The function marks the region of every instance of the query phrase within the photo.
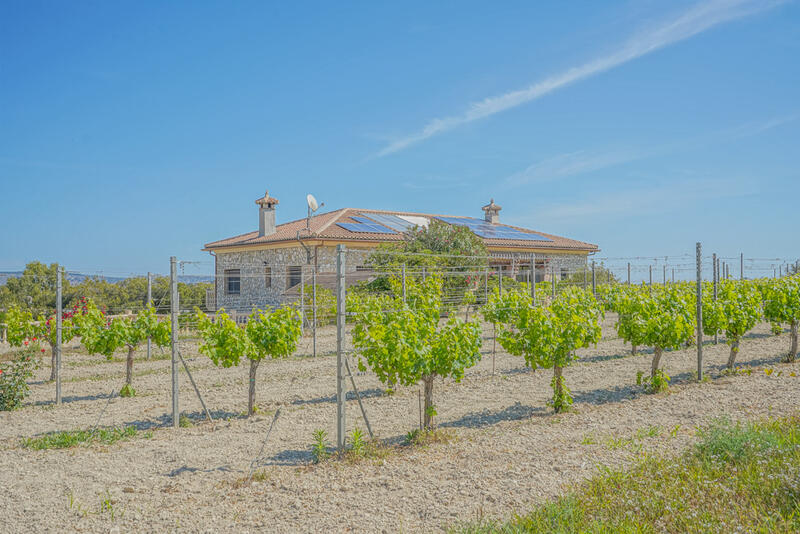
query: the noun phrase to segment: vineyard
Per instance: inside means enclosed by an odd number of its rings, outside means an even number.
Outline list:
[[[103,308],[78,294],[64,309],[36,314],[23,307],[11,307],[4,316],[8,349],[0,356],[1,482],[12,505],[9,525],[104,529],[150,521],[153,529],[260,529],[284,523],[305,530],[431,530],[485,517],[506,517],[591,475],[599,465],[624,465],[646,453],[679,448],[693,442],[696,428],[721,415],[744,418],[795,413],[800,367],[796,362],[800,319],[800,274],[736,280],[715,263],[701,285],[683,278],[629,283],[610,268],[562,273],[534,284],[538,274],[523,270],[504,276],[476,257],[449,261],[441,256],[396,257],[384,252],[370,280],[349,284],[342,269],[331,297],[315,286],[281,308],[262,307],[247,314],[206,309],[202,300],[177,299],[177,283],[132,313]],[[171,298],[171,315],[164,314],[163,298]]]

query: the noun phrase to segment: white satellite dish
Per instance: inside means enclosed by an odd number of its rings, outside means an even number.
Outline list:
[[[308,193],[307,197],[307,201],[308,207],[309,208],[311,212],[315,212],[318,208],[319,206],[317,201],[313,195]]]

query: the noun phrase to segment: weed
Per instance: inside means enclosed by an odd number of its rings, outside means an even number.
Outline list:
[[[327,432],[321,429],[313,431],[313,442],[311,450],[314,463],[318,463],[326,459],[330,456]]]
[[[661,428],[656,425],[650,425],[649,427],[637,429],[636,438],[640,440],[647,438],[653,438],[658,437],[661,433]]]
[[[121,428],[98,429],[93,432],[87,430],[67,431],[57,432],[46,434],[40,437],[23,439],[21,443],[23,447],[35,450],[41,450],[67,448],[76,446],[82,444],[88,444],[92,442],[98,442],[109,445],[121,440],[128,439],[137,436],[137,430],[133,425]],[[146,435],[143,437],[151,437],[153,433]]]
[[[125,384],[122,388],[119,393],[120,397],[133,397],[137,394],[136,393],[135,389],[129,384]]]
[[[788,533],[800,531],[797,473],[800,469],[800,418],[796,416],[747,424],[735,424],[724,418],[697,432],[701,439],[696,446],[677,457],[670,455],[645,457],[628,470],[604,468],[593,478],[566,495],[538,506],[526,514],[516,516],[507,523],[484,521],[459,525],[451,531],[474,534],[493,532],[628,533],[659,532],[769,532]]]
[[[643,387],[647,393],[651,393],[652,394],[667,391],[669,387],[670,377],[661,369],[657,369],[654,376],[645,376],[642,371],[637,372],[636,384]]]
[[[590,433],[585,435],[584,436],[581,442],[584,445],[590,445],[595,444],[597,443],[596,439],[593,434]]]
[[[179,426],[182,428],[188,428],[193,426],[193,423],[191,419],[187,416],[183,414],[182,413],[179,417]]]
[[[363,431],[356,427],[351,434],[351,443],[350,452],[354,455],[358,457],[364,454],[365,443]]]

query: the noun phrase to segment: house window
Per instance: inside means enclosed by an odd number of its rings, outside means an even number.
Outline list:
[[[264,268],[265,286],[266,288],[270,288],[272,285],[272,272],[271,267],[266,267]]]
[[[225,286],[225,290],[226,294],[235,295],[240,295],[240,290],[241,278],[239,269],[228,269],[224,271]]]
[[[295,286],[301,283],[301,266],[288,266],[288,280],[287,289]]]
[[[356,267],[356,271],[359,272],[373,271],[373,267],[365,265],[357,265]]]
[[[561,280],[566,280],[568,276],[568,269],[564,267],[562,267],[561,270]]]

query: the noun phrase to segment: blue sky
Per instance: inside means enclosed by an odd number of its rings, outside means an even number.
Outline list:
[[[502,206],[501,221],[600,244],[604,256],[662,256],[692,253],[696,241],[727,256],[800,257],[800,98],[800,2],[756,0],[577,2],[266,3],[262,2],[38,2],[27,0],[0,3],[0,270],[20,268],[29,260],[59,261],[71,269],[122,273],[167,270],[170,254],[186,260],[210,260],[202,244],[258,228],[255,201],[267,189],[280,200],[279,223],[305,216],[305,194],[312,191],[328,208],[363,207],[479,216],[491,196]]]

